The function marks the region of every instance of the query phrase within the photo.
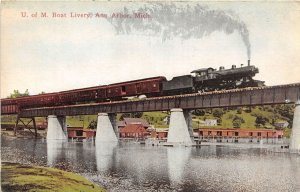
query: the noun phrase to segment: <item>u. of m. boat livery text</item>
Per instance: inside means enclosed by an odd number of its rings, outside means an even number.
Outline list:
[[[147,13],[137,12],[130,14],[118,12],[114,12],[109,14],[100,12],[60,12],[56,11],[50,12],[35,12],[31,13],[24,11],[25,12],[20,12],[21,17],[24,18],[57,18],[55,19],[64,18],[83,18],[87,19],[94,18],[105,18],[124,19],[128,18],[139,19],[144,19],[151,18],[151,16]]]

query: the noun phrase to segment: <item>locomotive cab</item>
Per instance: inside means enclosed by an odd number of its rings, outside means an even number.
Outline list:
[[[191,72],[191,73],[195,75],[192,76],[197,77],[206,77],[210,75],[208,74],[210,74],[215,70],[212,68],[201,68],[203,69],[198,69]]]

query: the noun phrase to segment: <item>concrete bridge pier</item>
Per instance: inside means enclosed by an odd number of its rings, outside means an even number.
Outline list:
[[[109,113],[108,116],[111,123],[114,131],[117,138],[118,140],[119,138],[119,132],[117,124],[117,114],[115,113]]]
[[[171,109],[171,113],[170,120],[168,136],[167,141],[167,145],[171,144],[174,145],[181,145],[190,146],[194,144],[194,140],[192,136],[192,123],[191,112],[189,111],[184,111],[180,108],[173,108],[175,109]]]
[[[192,124],[192,110],[183,110],[184,117],[187,125],[190,137],[192,141],[193,142],[194,142],[194,138]]]
[[[115,130],[117,129],[116,124],[116,117],[114,114],[110,115],[109,115],[106,113],[98,113],[97,126],[96,139],[96,143],[99,142],[118,142],[118,139]]]
[[[47,136],[47,140],[66,140],[68,139],[67,134],[66,117],[64,116],[49,115],[48,118]]]
[[[290,142],[290,152],[293,153],[300,152],[300,100],[298,100],[295,105],[295,108],[293,121],[292,132]]]

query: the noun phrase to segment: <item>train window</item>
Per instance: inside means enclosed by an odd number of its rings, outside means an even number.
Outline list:
[[[121,86],[121,90],[122,92],[126,92],[126,87],[125,86]]]

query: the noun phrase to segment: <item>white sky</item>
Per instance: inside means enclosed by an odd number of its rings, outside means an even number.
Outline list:
[[[6,97],[16,89],[22,92],[29,88],[30,94],[36,94],[42,91],[51,92],[125,81],[155,76],[164,76],[169,79],[177,75],[189,74],[192,70],[204,67],[215,67],[224,66],[228,68],[235,63],[238,67],[241,63],[246,64],[247,60],[246,50],[239,33],[228,35],[216,31],[212,35],[199,39],[182,40],[177,38],[162,43],[161,37],[155,37],[131,35],[117,35],[112,26],[104,19],[94,18],[90,19],[78,18],[59,19],[55,18],[21,18],[21,12],[27,12],[28,14],[44,12],[48,13],[57,12],[65,13],[74,12],[82,13],[95,12],[110,14],[120,9],[125,5],[129,7],[138,7],[144,4],[128,4],[117,2],[75,2],[71,3],[55,2],[8,2],[2,3],[1,22],[1,98]],[[260,73],[254,79],[265,80],[267,85],[274,85],[300,82],[300,47],[300,3],[282,2],[249,2],[233,3],[217,2],[211,3],[205,2],[199,4],[208,6],[212,9],[221,9],[233,11],[245,22],[249,30],[252,55],[251,63],[260,69]]]

